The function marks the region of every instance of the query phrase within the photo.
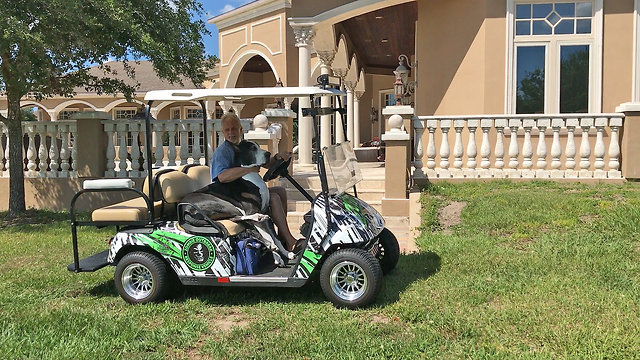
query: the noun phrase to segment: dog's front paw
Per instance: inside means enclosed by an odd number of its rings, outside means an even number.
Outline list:
[[[295,258],[296,254],[293,252],[289,252],[287,253],[287,257],[289,260],[293,260]]]
[[[285,262],[284,261],[278,252],[274,251],[273,254],[274,264],[278,266],[279,267],[283,267],[285,266]]]

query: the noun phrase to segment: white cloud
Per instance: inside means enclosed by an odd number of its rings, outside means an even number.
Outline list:
[[[229,4],[225,5],[220,11],[220,13],[225,13],[234,9],[235,9],[235,7]]]

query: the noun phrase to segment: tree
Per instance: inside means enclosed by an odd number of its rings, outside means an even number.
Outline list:
[[[201,20],[191,21],[192,16],[202,14],[202,5],[196,0],[26,0],[24,1],[0,1],[0,91],[5,93],[8,104],[8,116],[0,119],[8,128],[9,143],[10,181],[9,216],[17,216],[25,211],[23,164],[21,145],[22,141],[20,101],[26,95],[39,99],[56,95],[70,97],[74,95],[74,87],[83,87],[88,91],[111,94],[122,93],[129,101],[133,96],[137,86],[130,86],[121,81],[109,76],[115,74],[106,61],[111,60],[122,62],[128,76],[135,79],[135,74],[131,67],[126,65],[128,60],[147,59],[151,61],[158,76],[171,82],[181,83],[181,77],[189,79],[198,85],[204,80],[205,68],[212,67],[217,58],[205,56],[202,35],[209,34]],[[98,63],[103,75],[96,76],[89,74],[88,69]]]

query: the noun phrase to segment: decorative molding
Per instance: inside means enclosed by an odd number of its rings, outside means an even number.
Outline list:
[[[219,30],[222,30],[230,27],[276,11],[291,8],[291,0],[258,0],[228,12],[209,19],[207,23],[215,24]]]
[[[262,46],[268,50],[271,55],[277,55],[282,53],[283,46],[282,42],[283,38],[282,32],[283,24],[282,26],[283,20],[282,14],[274,17],[269,18],[250,25],[251,35],[251,44],[257,44]],[[279,40],[279,48],[274,50],[264,43],[254,40],[254,28],[260,25],[266,24],[274,21],[278,21],[278,28],[279,32],[278,36]],[[270,37],[277,36],[274,34],[269,34]]]
[[[220,67],[229,66],[230,61],[240,49],[248,45],[248,30],[246,26],[232,30],[224,33],[220,33],[219,49],[221,62]],[[233,52],[228,58],[226,63],[222,63],[222,59],[225,58],[223,50],[223,37],[228,36],[241,31],[244,31],[244,43],[238,45]]]
[[[312,46],[312,41],[315,34],[315,30],[313,26],[305,25],[291,25],[293,29],[295,38],[295,46],[298,47],[308,46]]]
[[[321,66],[331,66],[332,63],[335,57],[336,51],[319,51],[318,53],[317,51],[318,58],[321,64]]]

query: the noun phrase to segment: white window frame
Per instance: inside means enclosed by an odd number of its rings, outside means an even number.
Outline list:
[[[600,113],[602,109],[602,66],[603,18],[603,0],[591,0],[593,7],[592,33],[588,35],[541,35],[531,36],[530,40],[516,41],[515,34],[515,9],[517,4],[552,3],[561,3],[566,1],[558,0],[507,0],[507,12],[506,16],[507,30],[506,77],[505,114],[516,114],[517,79],[516,74],[516,46],[536,45],[547,44],[545,55],[545,98],[544,113],[560,113],[560,94],[559,89],[560,73],[560,47],[564,45],[590,45],[589,86],[589,113]],[[549,64],[551,59],[555,60],[553,64]]]
[[[185,119],[197,119],[202,120],[202,116],[194,117],[190,117],[188,116],[189,112],[189,110],[197,110],[201,111],[203,109],[199,106],[184,106],[184,111]]]
[[[58,112],[57,119],[57,120],[71,120],[69,119],[61,119],[60,116],[62,114],[67,112],[72,114],[80,111],[79,108],[64,108]]]
[[[178,107],[172,107],[168,110],[170,110],[169,118],[172,120],[176,120],[182,119],[182,111],[181,107],[177,106]],[[176,119],[175,119],[173,115],[176,110],[180,113],[179,117]]]

